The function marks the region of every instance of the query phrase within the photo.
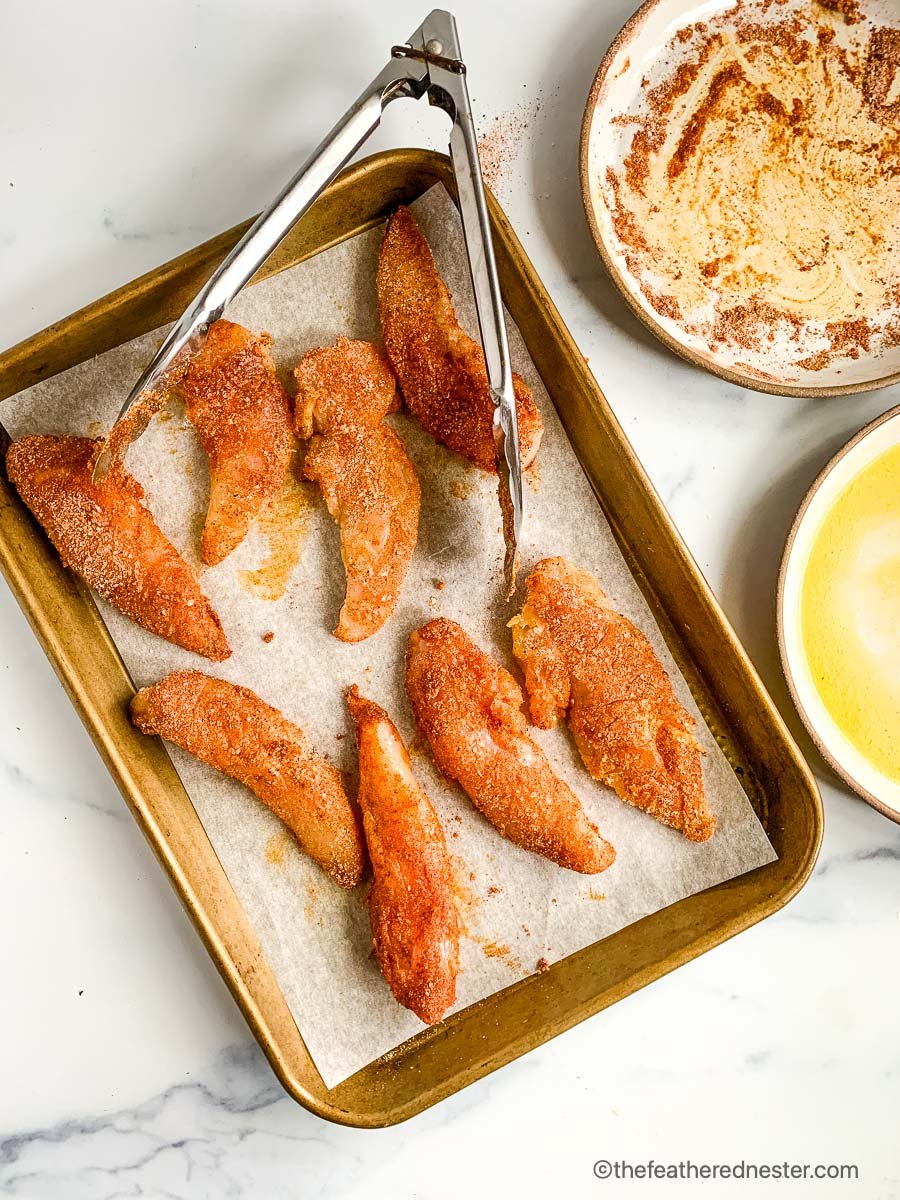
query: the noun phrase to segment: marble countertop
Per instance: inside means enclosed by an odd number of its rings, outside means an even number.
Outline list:
[[[582,106],[596,64],[634,2],[457,0],[476,118],[495,150],[497,193],[607,396],[818,776],[827,817],[824,849],[809,885],[783,912],[405,1125],[379,1133],[349,1130],[322,1123],[284,1097],[8,592],[0,587],[0,780],[0,891],[4,936],[0,1076],[0,1194],[27,1198],[208,1197],[413,1197],[595,1195],[605,1186],[591,1174],[594,1161],[847,1163],[859,1166],[856,1182],[781,1184],[791,1196],[900,1196],[897,1120],[900,1103],[900,830],[845,791],[817,757],[791,708],[779,668],[773,630],[773,591],[780,553],[795,508],[817,471],[849,434],[900,399],[900,387],[859,397],[802,401],[758,395],[709,377],[667,353],[630,315],[602,270],[582,217],[577,178],[577,142]],[[126,5],[110,0],[62,6],[36,0],[7,7],[0,55],[4,95],[0,223],[2,342],[9,345],[258,209],[424,14],[417,5],[231,0]],[[445,143],[441,114],[397,104],[372,146]],[[615,1195],[763,1195],[776,1184],[634,1181],[616,1185]]]

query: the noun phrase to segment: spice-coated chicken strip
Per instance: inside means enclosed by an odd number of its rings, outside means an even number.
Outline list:
[[[232,653],[218,617],[182,557],[165,536],[143,503],[143,487],[118,463],[100,484],[91,482],[92,465],[99,441],[71,436],[27,436],[15,441],[5,457],[8,476],[55,546],[64,565],[85,580],[87,584],[136,623],[172,643],[219,662]]]
[[[716,823],[705,800],[700,747],[692,732],[694,721],[675,696],[670,679],[645,636],[610,605],[594,576],[560,557],[541,560],[528,578],[523,612],[511,622],[514,654],[524,668],[532,721],[541,728],[550,728],[566,714],[577,745],[591,775],[614,789],[621,798],[698,842],[712,837]]]
[[[496,445],[493,429],[494,409],[481,347],[460,328],[448,289],[436,268],[431,251],[408,209],[401,207],[389,219],[382,242],[377,275],[378,302],[386,353],[396,373],[407,409],[433,438],[487,471],[496,472]],[[541,417],[525,382],[516,374],[514,382],[523,468],[535,459],[543,429]]]
[[[454,897],[452,871],[441,824],[431,802],[416,781],[406,747],[392,721],[381,707],[365,699],[354,686],[347,695],[347,705],[356,725],[360,778],[359,800],[374,880],[367,900],[377,961],[396,1000],[428,1024],[438,1022],[455,1000],[456,979],[459,967],[459,920]]]
[[[522,711],[523,695],[514,678],[470,639],[460,626],[444,618],[435,619],[411,634],[406,663],[406,689],[419,726],[428,742],[437,765],[445,775],[458,781],[484,816],[504,836],[520,846],[572,870],[589,874],[598,873],[613,864],[616,852],[605,842],[570,789],[555,775],[542,749],[530,738]]]
[[[278,493],[287,472],[292,445],[290,401],[276,374],[268,349],[270,337],[256,334],[230,321],[220,320],[212,324],[205,342],[190,362],[178,386],[191,422],[210,463],[210,491],[207,515],[201,538],[202,559],[211,566],[220,562],[238,546],[263,507]]]
[[[348,799],[338,770],[315,751],[303,731],[250,690],[193,670],[174,672],[153,685],[140,690],[131,701],[132,720],[144,734],[158,735],[189,752],[202,761],[245,785],[291,830],[303,850],[341,887],[352,888],[360,882],[366,861],[358,818]]]
[[[346,642],[358,642],[380,629],[396,605],[415,548],[421,491],[415,469],[399,436],[383,420],[398,407],[395,379],[380,351],[370,343],[339,338],[335,345],[312,350],[303,356],[295,371],[298,388],[295,405],[298,436],[310,439],[303,474],[320,485],[329,511],[340,526],[341,552],[347,579],[347,590],[335,635]]]

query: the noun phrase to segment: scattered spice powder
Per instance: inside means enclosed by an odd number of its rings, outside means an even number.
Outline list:
[[[266,861],[270,864],[279,867],[283,865],[289,848],[293,839],[289,831],[281,830],[270,837],[266,843],[265,852]]]
[[[507,957],[510,953],[510,946],[503,944],[490,941],[483,944],[483,952],[488,957]]]
[[[540,459],[536,458],[526,469],[524,473],[524,478],[530,489],[535,494],[540,493],[542,486],[542,477],[540,463]]]
[[[871,328],[866,320],[858,320],[829,323],[826,327],[826,333],[831,343],[832,350],[842,355],[854,358],[858,357],[860,351],[868,352],[871,344]]]
[[[863,91],[875,116],[879,119],[888,120],[900,116],[900,93],[897,83],[900,72],[900,29],[884,27],[873,30],[871,34],[863,79]]]
[[[498,114],[492,121],[485,132],[478,140],[478,148],[484,182],[491,191],[498,192],[521,149],[529,126],[540,106],[526,101],[505,112]]]
[[[713,345],[728,343],[750,349],[758,349],[763,342],[772,338],[779,323],[786,323],[794,335],[798,335],[802,325],[801,319],[794,314],[788,313],[765,301],[752,298],[745,303],[724,308],[717,307],[717,315],[710,331],[710,340]]]
[[[307,879],[305,888],[306,892],[306,902],[304,906],[304,915],[307,920],[311,920],[315,917],[318,925],[323,925],[323,917],[318,911],[320,898],[315,884],[312,879]]]
[[[673,296],[657,292],[647,285],[643,290],[649,301],[657,312],[677,322],[682,320],[682,311],[678,300]]]
[[[832,354],[830,349],[826,350],[824,349],[797,361],[797,365],[802,368],[809,371],[819,371],[825,369],[830,365],[832,358]]]
[[[708,123],[715,115],[719,105],[729,87],[746,79],[744,72],[739,63],[733,62],[719,70],[713,78],[705,98],[694,111],[686,124],[667,166],[667,173],[670,180],[677,178],[685,169],[689,160],[697,151]]]
[[[858,0],[816,0],[820,7],[843,16],[847,24],[857,24],[863,19],[860,10]]]
[[[451,494],[456,498],[462,500],[466,500],[471,496],[474,486],[473,482],[468,479],[453,479],[450,485]]]
[[[460,929],[467,936],[476,941],[480,940],[472,934],[468,927],[468,918],[478,910],[482,900],[469,885],[471,873],[464,859],[460,855],[450,855],[453,892],[456,900],[460,923]],[[450,836],[456,838],[458,834],[457,830],[452,830]]]

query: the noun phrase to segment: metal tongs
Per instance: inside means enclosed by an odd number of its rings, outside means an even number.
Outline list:
[[[395,99],[428,97],[429,103],[443,109],[451,118],[450,150],[490,391],[495,406],[494,425],[506,554],[505,571],[509,595],[513,590],[523,510],[522,473],[512,370],[476,138],[455,20],[451,13],[435,9],[405,43],[392,48],[390,61],[215,271],[174,326],[134,386],[95,461],[94,478],[98,482],[124,454],[129,444],[140,436],[216,320],[338,172],[379,125],[385,106]]]

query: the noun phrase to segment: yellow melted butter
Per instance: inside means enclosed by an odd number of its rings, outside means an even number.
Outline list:
[[[303,465],[296,454],[292,460],[280,492],[261,513],[257,522],[260,531],[268,542],[268,553],[259,568],[239,571],[239,582],[245,591],[255,594],[268,601],[277,601],[284,595],[293,572],[299,561],[303,543],[309,526],[309,516],[315,504],[315,488],[299,476]]]
[[[810,671],[821,700],[842,733],[873,766],[890,779],[900,782],[900,443],[881,454],[858,473],[838,496],[815,535],[803,579],[801,593],[801,636]]]

